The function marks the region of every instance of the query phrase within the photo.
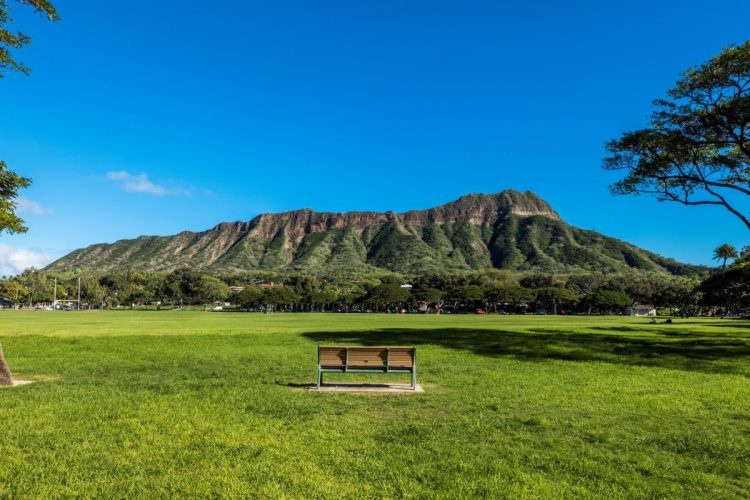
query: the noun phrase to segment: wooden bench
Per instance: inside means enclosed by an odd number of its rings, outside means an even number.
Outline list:
[[[416,347],[392,346],[318,346],[318,369],[317,388],[320,388],[323,381],[323,373],[411,373],[411,388],[416,390]]]

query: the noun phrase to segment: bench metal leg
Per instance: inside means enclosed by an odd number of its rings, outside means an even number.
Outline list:
[[[416,354],[416,345],[411,348],[413,349],[412,368],[412,385],[411,383],[412,390],[416,390],[416,373],[417,369]]]
[[[322,365],[321,360],[320,345],[318,345],[317,353],[318,369],[317,389],[320,389],[322,382]]]

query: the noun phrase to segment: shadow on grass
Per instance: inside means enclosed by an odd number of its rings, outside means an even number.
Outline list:
[[[737,335],[733,337],[691,334],[655,335],[649,331],[632,332],[628,335],[619,333],[623,331],[619,326],[610,329],[616,333],[598,334],[568,333],[553,329],[534,329],[527,333],[504,330],[470,329],[387,329],[341,332],[308,332],[303,335],[319,344],[400,345],[432,345],[466,351],[485,356],[496,357],[508,357],[532,361],[552,360],[601,362],[624,365],[649,366],[700,372],[736,374],[750,377],[750,335]]]
[[[589,329],[599,331],[607,333],[612,332],[623,332],[639,334],[674,335],[692,335],[702,337],[733,337],[750,341],[750,323],[746,322],[722,323],[718,322],[704,323],[693,322],[684,324],[678,323],[669,324],[661,323],[655,324],[647,323],[642,325],[632,326],[594,326]],[[693,327],[710,327],[714,330],[709,333],[694,333],[685,330]],[[723,331],[715,330],[722,329]]]
[[[314,380],[309,382],[303,383],[297,383],[277,381],[276,384],[281,386],[293,388],[303,389],[307,389],[311,387],[313,384],[314,386],[316,382]]]

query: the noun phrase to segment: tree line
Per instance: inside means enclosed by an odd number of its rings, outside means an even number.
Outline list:
[[[123,271],[98,274],[66,273],[49,273],[31,268],[14,277],[0,280],[0,297],[8,299],[18,307],[32,307],[39,304],[50,304],[54,300],[77,300],[80,286],[81,308],[152,307],[210,306],[227,302],[238,308],[246,310],[389,312],[411,311],[457,313],[484,311],[513,313],[546,312],[553,314],[587,313],[592,314],[622,314],[625,308],[634,304],[647,304],[681,313],[710,313],[727,304],[707,301],[718,296],[704,287],[706,282],[715,287],[715,276],[741,265],[739,260],[732,266],[719,271],[703,282],[698,278],[678,277],[657,273],[559,275],[536,273],[517,273],[501,270],[461,274],[389,275],[351,279],[300,274],[256,274],[217,276],[186,268],[167,273],[151,273]],[[743,304],[735,300],[733,306]]]

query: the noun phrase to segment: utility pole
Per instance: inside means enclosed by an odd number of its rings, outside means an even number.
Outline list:
[[[80,311],[81,299],[81,279],[79,275],[78,280],[78,294],[77,298],[78,302],[78,311]]]
[[[56,305],[57,299],[56,301],[57,287],[57,279],[55,276],[54,280],[54,284],[53,301],[53,310],[56,309]]]

